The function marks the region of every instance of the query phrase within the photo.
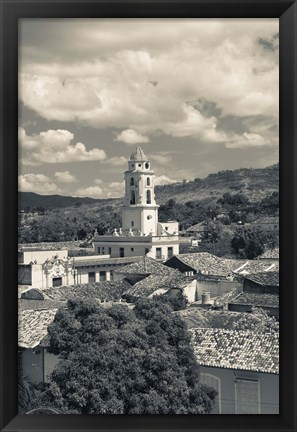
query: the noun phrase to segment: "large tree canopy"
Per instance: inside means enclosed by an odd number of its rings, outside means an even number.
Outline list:
[[[58,311],[54,323],[49,327],[50,343],[50,352],[60,355],[61,359],[51,376],[51,383],[46,385],[41,398],[42,403],[54,406],[68,412],[88,414],[199,414],[211,412],[216,394],[214,390],[199,383],[199,371],[184,322],[176,315],[171,313],[172,309],[168,305],[152,300],[138,302],[133,311],[122,305],[115,305],[108,309],[92,302],[68,301],[67,309]]]

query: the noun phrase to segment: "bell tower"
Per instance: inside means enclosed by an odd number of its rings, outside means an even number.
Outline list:
[[[158,206],[155,201],[154,188],[154,173],[151,169],[150,163],[144,151],[138,146],[135,152],[133,152],[128,163],[128,170],[124,173],[125,177],[125,192],[124,205],[122,208],[122,228],[126,234],[137,236],[146,235],[151,235],[155,236],[157,234],[158,212]]]

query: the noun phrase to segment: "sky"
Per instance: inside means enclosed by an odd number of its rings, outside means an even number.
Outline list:
[[[156,185],[205,177],[209,174],[228,169],[265,167],[278,162],[279,74],[279,19],[22,19],[19,28],[19,190],[47,195],[54,194],[99,198],[122,197],[124,189],[123,173],[127,168],[127,161],[135,148],[140,145],[147,155],[156,174]]]

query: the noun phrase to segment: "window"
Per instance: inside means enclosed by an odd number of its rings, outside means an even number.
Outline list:
[[[114,270],[110,270],[110,280],[114,280]]]
[[[147,217],[147,220],[151,220],[152,218],[151,214],[150,216],[149,214]]]
[[[111,255],[111,252],[112,250],[110,246],[108,249],[108,254]]]
[[[106,271],[100,271],[100,281],[106,281]]]
[[[62,278],[60,277],[55,277],[57,278],[53,278],[52,281],[52,286],[54,287],[63,285],[62,284]]]
[[[134,221],[131,221],[131,226],[134,227]]]
[[[102,247],[102,252],[103,256],[105,253],[105,249],[106,248]]]
[[[148,190],[146,196],[147,194],[147,204],[151,204],[151,192],[152,191]]]
[[[200,376],[200,380],[201,384],[204,384],[209,386],[213,388],[217,391],[217,396],[215,400],[215,404],[211,414],[220,414],[221,412],[221,380],[215,376],[211,374],[205,373],[201,373]]]
[[[147,181],[146,182],[147,186],[150,186],[151,184],[150,179],[151,178],[147,177]]]
[[[149,251],[149,249],[147,248],[145,248],[145,256]]]
[[[143,165],[139,164],[138,163],[138,167],[141,167]]]
[[[156,258],[159,259],[162,257],[162,248],[156,248]]]
[[[134,248],[131,248],[131,252],[134,252]]]
[[[124,248],[121,248],[120,247],[119,252],[120,257],[124,257]]]
[[[96,281],[95,272],[89,272],[88,275],[88,282],[91,283],[95,283]]]
[[[237,414],[260,414],[260,398],[259,385],[259,381],[255,380],[243,379],[236,379],[235,384],[236,413]]]
[[[134,168],[135,168],[135,164],[132,164],[131,167]]]
[[[134,205],[132,204],[135,204],[135,191],[133,190],[131,191],[130,204]]]
[[[134,179],[132,176],[130,179],[130,186],[134,186]]]
[[[149,163],[146,162],[145,164],[145,168],[148,169],[149,167]]]
[[[167,226],[166,225],[165,230],[168,231],[169,227]]]
[[[167,252],[168,258],[171,258],[173,255],[173,247],[168,247],[168,254]]]
[[[97,253],[100,254],[100,247],[97,248]]]

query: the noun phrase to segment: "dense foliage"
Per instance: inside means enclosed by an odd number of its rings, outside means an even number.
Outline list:
[[[253,259],[258,256],[262,254],[265,250],[265,248],[272,248],[278,245],[278,233],[274,231],[263,231],[259,229],[239,228],[235,232],[234,236],[231,242],[232,252],[239,258],[244,258]]]
[[[51,376],[51,383],[45,384],[40,397],[40,404],[58,407],[59,410],[87,414],[200,414],[210,412],[216,395],[214,390],[199,384],[199,371],[184,322],[177,315],[172,315],[171,310],[166,304],[152,300],[137,302],[133,311],[122,305],[115,305],[108,310],[92,302],[68,301],[68,309],[59,311],[53,324],[49,327],[50,343],[50,352],[60,355],[61,359]]]

